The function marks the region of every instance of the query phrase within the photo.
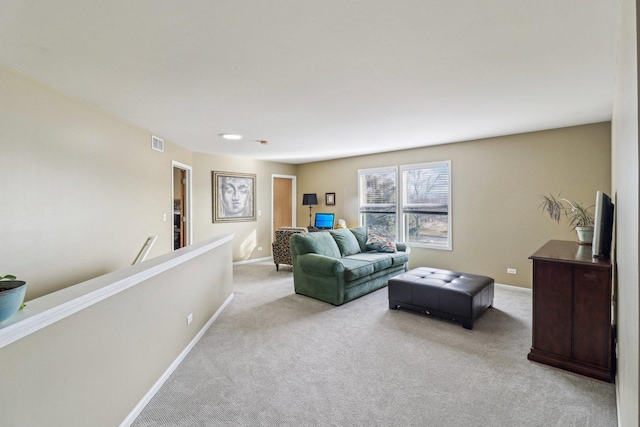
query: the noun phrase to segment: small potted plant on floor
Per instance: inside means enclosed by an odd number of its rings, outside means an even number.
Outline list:
[[[26,282],[17,280],[15,276],[11,275],[6,275],[4,276],[0,276],[0,322],[3,322],[12,316],[22,307],[26,291]]]
[[[592,207],[584,207],[581,203],[563,198],[559,195],[556,197],[551,194],[542,196],[543,201],[540,206],[543,212],[548,214],[550,218],[559,223],[563,216],[569,219],[569,225],[572,229],[577,231],[579,244],[591,244],[593,238],[594,216],[590,211]]]

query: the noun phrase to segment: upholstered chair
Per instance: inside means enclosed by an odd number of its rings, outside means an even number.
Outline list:
[[[273,259],[276,266],[276,270],[279,271],[279,264],[292,265],[292,261],[290,249],[290,235],[298,233],[306,233],[309,231],[304,227],[282,227],[275,231],[276,239],[272,244]]]

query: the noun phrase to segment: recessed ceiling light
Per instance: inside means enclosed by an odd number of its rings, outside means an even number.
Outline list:
[[[222,136],[222,137],[229,140],[238,140],[242,139],[242,135],[236,134],[225,133],[220,135]]]

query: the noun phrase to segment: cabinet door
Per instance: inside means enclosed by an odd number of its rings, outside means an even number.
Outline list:
[[[535,260],[534,265],[533,313],[533,347],[537,350],[543,351],[570,358],[572,354],[571,348],[572,324],[572,267],[567,264]]]
[[[610,302],[611,294],[609,269],[598,269],[575,266],[574,271],[573,353],[573,358],[581,362],[609,369],[611,361],[611,306]]]

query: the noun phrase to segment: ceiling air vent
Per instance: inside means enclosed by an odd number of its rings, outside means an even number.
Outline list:
[[[164,141],[161,139],[155,136],[152,136],[152,149],[162,152],[164,151]]]

